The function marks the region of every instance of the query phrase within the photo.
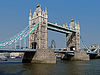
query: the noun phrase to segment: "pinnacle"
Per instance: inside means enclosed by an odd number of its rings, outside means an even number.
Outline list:
[[[31,12],[31,8],[30,10],[30,14],[28,15],[32,15]]]
[[[71,22],[74,22],[73,18],[72,17]]]
[[[38,2],[37,8],[41,6],[40,5]]]

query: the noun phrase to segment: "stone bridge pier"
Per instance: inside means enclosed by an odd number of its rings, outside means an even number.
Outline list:
[[[25,52],[22,62],[25,63],[46,63],[55,64],[56,62],[56,57],[53,51],[54,50],[41,49],[39,49],[35,52]]]

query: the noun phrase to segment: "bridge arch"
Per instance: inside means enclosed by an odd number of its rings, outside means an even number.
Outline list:
[[[32,42],[31,44],[31,48],[34,49],[36,49],[37,43],[38,42]]]

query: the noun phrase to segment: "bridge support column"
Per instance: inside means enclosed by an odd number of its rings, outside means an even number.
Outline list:
[[[74,54],[75,54],[72,58],[71,60],[76,60],[81,61],[90,60],[89,55],[87,55],[86,51],[82,50],[83,51],[75,51]]]
[[[34,53],[35,52],[26,52],[24,55],[22,62],[25,63],[48,63],[55,64],[56,62],[56,57],[53,51],[51,50],[41,49],[43,50],[38,50]]]
[[[83,51],[76,51],[74,52],[74,56],[71,55],[66,53],[64,57],[61,59],[66,60],[79,61],[83,61],[90,60],[89,55],[88,56],[86,52],[82,50]]]
[[[74,49],[72,48],[76,48],[73,50],[78,51],[79,51],[80,47],[80,29],[79,22],[77,25],[76,22],[75,23],[73,19],[72,19],[70,24],[69,27],[70,28],[76,31],[77,32],[71,32],[68,34],[66,34],[66,44],[68,52],[69,51]]]
[[[66,41],[67,47],[67,51],[71,51],[72,49],[73,48],[74,48],[76,44],[76,40],[75,33],[70,32],[72,33],[68,34],[66,34],[66,39],[67,43]]]
[[[46,8],[44,12],[44,10],[42,11],[39,4],[38,4],[36,9],[33,15],[33,17],[30,11],[29,20],[29,29],[30,29],[35,25],[33,24],[39,23],[38,27],[33,31],[29,34],[29,48],[32,48],[32,43],[36,42],[36,49],[47,49],[47,31],[48,19],[48,15],[47,10]]]

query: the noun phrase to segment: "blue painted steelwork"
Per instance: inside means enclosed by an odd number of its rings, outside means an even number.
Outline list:
[[[69,28],[65,28],[60,25],[54,24],[56,23],[48,22],[48,28],[53,27],[52,29],[53,29],[57,28],[56,29],[59,28],[57,29],[63,33],[64,30],[65,31],[66,31],[69,32],[67,31],[71,32],[75,32],[76,34],[76,30]],[[56,31],[57,30],[55,30],[55,31]],[[63,30],[63,31],[62,31],[62,30]]]
[[[80,38],[84,46],[87,50],[87,54],[98,54],[97,51],[99,48],[97,48],[93,51],[90,50],[85,43],[82,38],[82,36],[80,36]]]
[[[91,54],[98,55],[98,53],[88,52],[87,53],[87,54]]]
[[[64,30],[58,29],[53,27],[49,27],[48,25],[48,29],[51,30],[53,30],[59,32],[67,34],[69,34],[69,32]]]
[[[0,53],[5,52],[36,52],[36,49],[0,49]],[[66,51],[54,50],[54,53],[57,53],[68,54],[72,56],[74,55],[74,51]]]
[[[29,27],[28,25],[25,29],[14,36],[6,40],[0,42],[0,43],[4,43],[4,42],[12,40],[14,38],[15,38],[20,35],[24,33],[24,31],[25,33],[27,29],[28,31]]]
[[[24,30],[19,34],[16,36],[15,36],[8,40],[4,42],[0,42],[0,47],[10,46],[11,45],[15,43],[19,40],[21,40],[28,36],[38,25],[40,23],[35,24],[30,30],[27,26],[25,29],[26,30]]]
[[[87,51],[88,54],[98,54],[97,51],[99,48],[97,48],[93,51],[92,52],[89,48]]]

